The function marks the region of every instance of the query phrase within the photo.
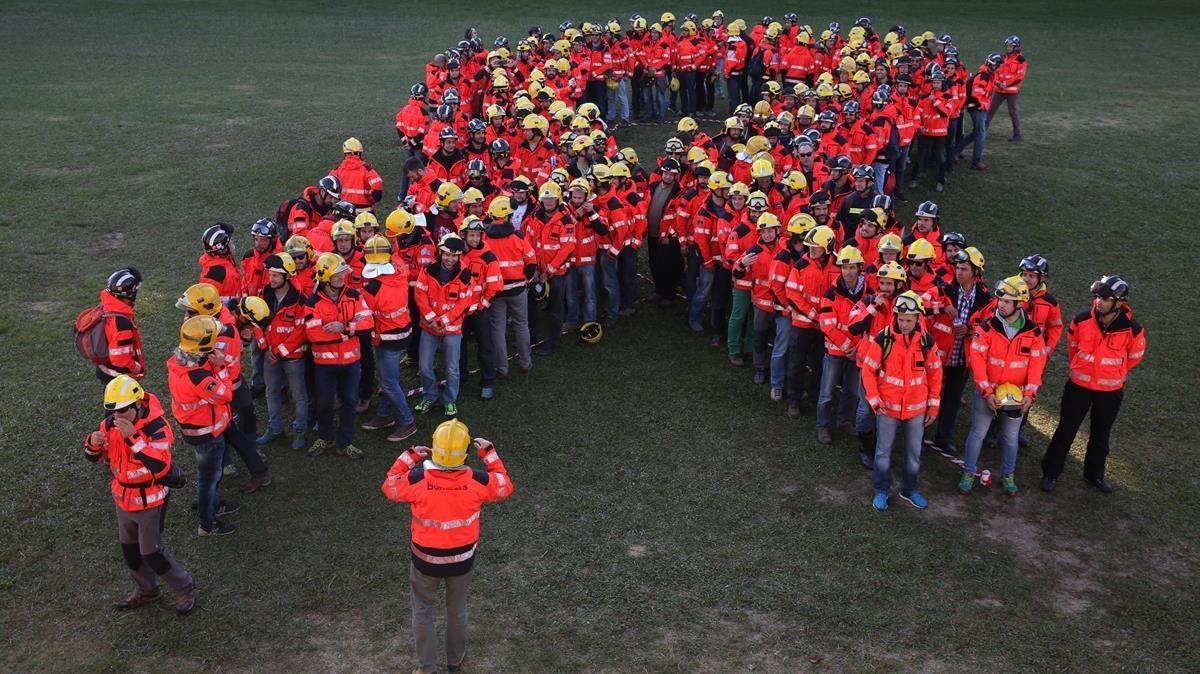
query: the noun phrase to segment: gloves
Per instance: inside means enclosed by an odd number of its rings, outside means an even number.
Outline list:
[[[494,451],[495,448],[492,442],[483,438],[476,438],[471,442],[476,449],[477,454],[481,459],[486,457],[490,452]]]

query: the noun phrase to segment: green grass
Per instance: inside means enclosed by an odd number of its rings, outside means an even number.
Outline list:
[[[1099,274],[1119,270],[1134,285],[1133,305],[1150,335],[1149,359],[1133,377],[1115,434],[1110,470],[1121,491],[1106,498],[1078,482],[1078,453],[1052,498],[1036,492],[1037,458],[1054,421],[1065,368],[1061,351],[1050,364],[1047,393],[1035,411],[1035,445],[1018,463],[1023,496],[1007,502],[994,489],[965,500],[953,495],[955,472],[935,456],[922,473],[930,510],[869,511],[870,485],[846,439],[826,448],[813,443],[811,418],[793,423],[740,371],[687,331],[679,312],[644,311],[609,334],[600,348],[567,347],[524,380],[506,382],[486,407],[465,387],[462,412],[474,431],[496,441],[519,489],[511,502],[488,510],[472,606],[473,671],[582,670],[717,671],[1047,669],[1195,670],[1199,667],[1196,449],[1194,234],[1184,217],[1197,197],[1194,149],[1198,92],[1190,69],[1197,18],[1187,3],[920,3],[871,8],[876,23],[952,32],[972,67],[1008,33],[1021,34],[1033,67],[1022,102],[1026,142],[1010,146],[1004,117],[991,136],[988,173],[956,172],[940,201],[947,223],[983,247],[994,279],[1030,252],[1042,252],[1053,264],[1052,286],[1070,315],[1086,301],[1086,285]],[[24,3],[5,3],[1,26],[0,158],[8,169],[0,191],[0,290],[0,465],[6,466],[0,510],[0,662],[6,670],[393,670],[411,666],[407,589],[407,513],[384,500],[377,488],[395,452],[377,434],[363,439],[369,458],[357,464],[271,448],[276,487],[246,500],[234,538],[200,541],[181,497],[168,521],[169,545],[200,582],[200,610],[185,620],[155,608],[124,616],[106,608],[126,588],[104,476],[83,460],[77,443],[98,419],[99,388],[69,344],[67,323],[118,265],[137,264],[148,276],[138,309],[153,366],[147,387],[165,395],[163,368],[178,323],[172,300],[195,278],[199,231],[216,220],[250,224],[336,163],[341,139],[356,134],[394,192],[400,164],[390,120],[426,58],[476,23],[485,37],[557,25],[568,6],[532,2],[338,5],[323,3]],[[649,162],[668,130],[640,128],[626,135]],[[786,5],[752,2],[723,6],[730,16],[781,15]],[[650,8],[621,1],[593,11],[593,20]],[[815,24],[855,18],[849,10],[801,18]],[[195,459],[181,442],[176,457],[191,470]]]

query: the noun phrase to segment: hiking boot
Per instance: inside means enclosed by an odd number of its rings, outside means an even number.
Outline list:
[[[778,387],[773,387],[770,392],[770,399],[773,401],[778,402],[782,400],[784,392],[782,388]]]
[[[269,470],[259,475],[253,477],[241,488],[241,492],[247,494],[253,493],[270,486],[273,482],[273,477]]]
[[[322,439],[318,438],[309,449],[307,453],[309,457],[316,457],[322,454],[330,447],[330,443]]]
[[[195,607],[196,600],[195,595],[195,584],[187,590],[176,594],[176,603],[175,610],[176,614],[181,616],[188,615]]]
[[[360,398],[356,404],[355,410],[357,414],[361,414],[367,412],[370,406],[370,401],[371,403],[369,396],[364,398]]]
[[[925,509],[928,505],[927,499],[917,491],[913,491],[908,494],[901,493],[900,497],[918,509]]]
[[[348,444],[335,450],[335,454],[353,460],[358,460],[364,457],[364,452],[353,444]]]
[[[423,399],[413,406],[413,412],[419,414],[424,414],[430,411],[433,406],[433,402]]]
[[[759,368],[756,369],[752,380],[755,385],[761,385],[766,382],[766,378],[765,369]]]
[[[730,364],[736,367],[741,367],[745,365],[744,358],[739,354],[730,354],[728,357]]]
[[[444,408],[446,418],[453,418],[458,416],[458,409],[456,403],[447,403]]]
[[[1049,493],[1054,491],[1056,486],[1056,479],[1048,477],[1042,477],[1039,486],[1042,491]]]
[[[1010,474],[1008,475],[1002,475],[1001,482],[1004,493],[1009,496],[1015,496],[1020,492],[1016,483],[1014,475]]]
[[[404,426],[398,426],[385,438],[390,442],[400,442],[410,437],[417,432],[417,428],[414,422]]]
[[[393,427],[396,423],[394,418],[383,416],[375,416],[375,417],[361,425],[361,429],[369,431],[383,429]]]
[[[235,514],[240,510],[240,502],[222,501],[218,506],[215,514],[217,517]]]
[[[1103,493],[1107,494],[1115,491],[1115,488],[1112,483],[1101,477],[1099,478],[1092,478],[1084,477],[1085,481]]]
[[[480,394],[480,399],[484,401],[488,401],[494,398],[494,387],[490,386],[481,387]]]
[[[888,509],[888,505],[889,495],[887,491],[877,491],[872,501],[872,507],[878,511],[883,511]]]
[[[202,526],[198,528],[198,535],[201,537],[216,536],[222,536],[234,533],[237,528],[232,524],[217,520],[212,527],[206,529]]]
[[[262,435],[256,438],[256,444],[260,446],[266,445],[284,435],[282,431],[271,431],[269,430]]]
[[[958,492],[963,495],[969,495],[973,489],[975,478],[973,473],[963,472],[958,483],[957,488]]]
[[[833,441],[830,429],[818,427],[816,430],[817,441],[818,443],[827,445],[832,444]]]
[[[801,403],[798,401],[788,401],[787,406],[787,416],[792,419],[798,419],[802,414]]]
[[[125,599],[114,604],[113,609],[123,611],[134,610],[144,605],[158,601],[163,597],[161,589],[156,590],[155,594],[146,595],[135,589],[130,596]]]
[[[466,658],[466,652],[463,656],[457,663],[448,663],[448,672],[454,673],[462,671]]]

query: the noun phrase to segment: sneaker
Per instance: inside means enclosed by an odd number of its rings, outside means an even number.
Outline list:
[[[372,419],[362,424],[361,428],[368,431],[385,429],[393,426],[397,423],[394,418],[383,416],[377,416]]]
[[[236,527],[232,524],[217,520],[212,527],[207,529],[202,526],[198,527],[198,534],[200,537],[215,536],[221,536],[231,534],[236,531]]]
[[[917,491],[914,491],[908,494],[900,493],[901,498],[908,502],[918,509],[925,509],[928,505],[928,500]]]
[[[273,477],[269,470],[257,476],[252,476],[250,480],[240,489],[241,492],[248,494],[257,492],[270,486],[273,482]]]
[[[783,396],[783,389],[779,387],[773,387],[770,392],[770,399],[773,401],[778,402],[782,400]]]
[[[419,414],[424,414],[430,411],[433,406],[433,402],[423,399],[413,406],[413,412]]]
[[[458,416],[458,411],[456,403],[447,403],[445,406],[445,416],[449,418],[453,418]]]
[[[889,495],[887,491],[877,491],[872,501],[872,507],[878,511],[883,511],[888,509],[888,505]]]
[[[736,367],[741,367],[745,365],[744,358],[739,354],[730,354],[728,357],[730,364]]]
[[[176,614],[181,616],[189,614],[195,607],[196,600],[195,597],[195,584],[187,590],[176,594],[176,603],[175,610]]]
[[[819,427],[816,430],[816,434],[818,443],[827,445],[832,444],[833,441],[830,429]]]
[[[294,434],[291,445],[291,448],[296,451],[304,449],[306,442],[304,433],[298,433],[300,432]]]
[[[800,401],[789,401],[787,404],[787,416],[792,419],[798,419],[802,414],[802,409]]]
[[[717,347],[721,346],[721,339],[718,335],[713,335],[709,341],[709,346]]]
[[[1011,137],[1010,136],[1009,142],[1020,142],[1022,139],[1020,135],[1015,135]]]
[[[984,171],[988,170],[988,166],[985,162],[981,162],[978,164],[974,164],[971,166],[972,170],[980,171]]]
[[[417,432],[417,428],[414,422],[404,426],[398,426],[385,438],[390,442],[400,442],[410,437]]]
[[[222,472],[224,477],[236,477],[238,474],[238,470],[235,464],[230,463],[223,467]]]
[[[757,368],[753,376],[753,383],[756,385],[760,385],[766,383],[766,377],[765,370],[761,368]]]
[[[973,473],[963,472],[958,483],[957,489],[961,495],[969,495],[973,489],[975,478]]]
[[[322,439],[318,438],[309,449],[307,453],[309,457],[317,457],[324,453],[324,451],[330,447],[331,444]]]
[[[357,414],[361,414],[366,412],[369,408],[371,403],[369,396],[364,398],[360,398],[356,404],[355,410]]]
[[[240,503],[229,501],[223,501],[219,504],[215,514],[217,517],[235,514],[240,510]]]
[[[1040,482],[1039,486],[1042,491],[1049,493],[1054,491],[1056,486],[1056,479],[1048,477],[1043,477]]]
[[[334,454],[353,460],[358,460],[364,457],[364,452],[353,444],[349,444],[336,449]]]
[[[487,401],[493,399],[494,395],[494,388],[490,386],[483,386],[480,391],[480,400]]]
[[[1107,494],[1115,491],[1114,485],[1110,482],[1103,478],[1092,478],[1084,477],[1085,481],[1103,493]]]
[[[1008,475],[1002,475],[1001,482],[1004,493],[1009,496],[1014,496],[1018,494],[1019,490],[1017,484],[1016,484],[1014,475],[1010,474]]]
[[[282,431],[271,431],[269,430],[262,435],[256,438],[256,444],[263,446],[268,444],[284,435]]]
[[[134,610],[144,605],[158,601],[163,597],[161,589],[157,589],[154,594],[142,594],[139,590],[134,590],[130,596],[123,600],[114,604],[113,609],[123,611]]]

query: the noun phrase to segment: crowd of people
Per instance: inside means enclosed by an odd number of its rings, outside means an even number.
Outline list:
[[[904,447],[900,497],[922,509],[928,503],[916,486],[923,448],[961,459],[960,493],[974,490],[983,445],[1000,444],[1002,491],[1016,495],[1015,464],[1027,412],[1041,390],[1043,369],[1066,331],[1070,372],[1058,428],[1042,461],[1042,490],[1053,491],[1074,435],[1090,409],[1092,425],[1083,475],[1107,493],[1104,463],[1126,376],[1143,357],[1146,336],[1128,306],[1129,283],[1111,274],[1092,285],[1093,305],[1067,322],[1046,286],[1050,262],[1033,251],[985,283],[986,258],[932,201],[922,201],[909,222],[898,207],[928,169],[939,192],[969,145],[972,167],[980,170],[990,117],[1006,102],[1019,141],[1018,95],[1028,68],[1017,35],[969,71],[950,34],[910,34],[900,25],[879,33],[865,16],[844,33],[837,22],[816,30],[789,14],[751,26],[718,13],[644,18],[531,29],[523,39],[496,38],[490,51],[475,31],[430,61],[395,120],[404,166],[395,206],[384,206],[384,182],[356,137],[343,142],[341,164],[248,228],[249,250],[235,254],[239,228],[221,222],[202,231],[198,279],[181,293],[179,343],[166,363],[170,406],[140,386],[148,368],[134,311],[143,276],[131,267],[112,273],[97,305],[75,321],[77,343],[104,384],[105,421],[84,440],[87,458],[107,461],[134,593],[119,606],[130,609],[159,598],[157,575],[175,588],[181,614],[194,606],[194,583],[161,541],[162,503],[184,479],[169,459],[175,424],[196,456],[199,535],[231,534],[238,504],[218,492],[237,455],[251,475],[241,491],[254,494],[274,481],[261,449],[286,439],[293,450],[361,459],[357,430],[382,431],[397,444],[416,434],[416,415],[444,413],[431,447],[404,452],[382,488],[389,499],[413,503],[414,620],[422,671],[436,669],[431,602],[438,580],[469,575],[478,533],[478,507],[511,495],[511,481],[489,442],[473,438],[455,417],[472,350],[481,400],[493,398],[513,359],[522,374],[560,347],[563,334],[593,345],[638,307],[638,265],[644,244],[659,311],[681,306],[689,328],[723,349],[731,366],[752,364],[753,378],[793,419],[814,410],[817,442],[831,445],[836,431],[859,441],[861,463],[873,471],[874,508],[888,508],[893,446]],[[662,155],[649,166],[615,135],[624,124],[662,121],[677,116]],[[452,622],[451,664],[465,654],[465,587],[456,584]],[[970,429],[962,453],[954,444],[960,401],[971,379]],[[699,123],[723,96],[729,111],[711,136]],[[463,471],[468,446],[475,446],[488,470]],[[415,366],[421,386],[407,392],[400,373]],[[255,417],[257,396],[266,397],[266,423]]]

